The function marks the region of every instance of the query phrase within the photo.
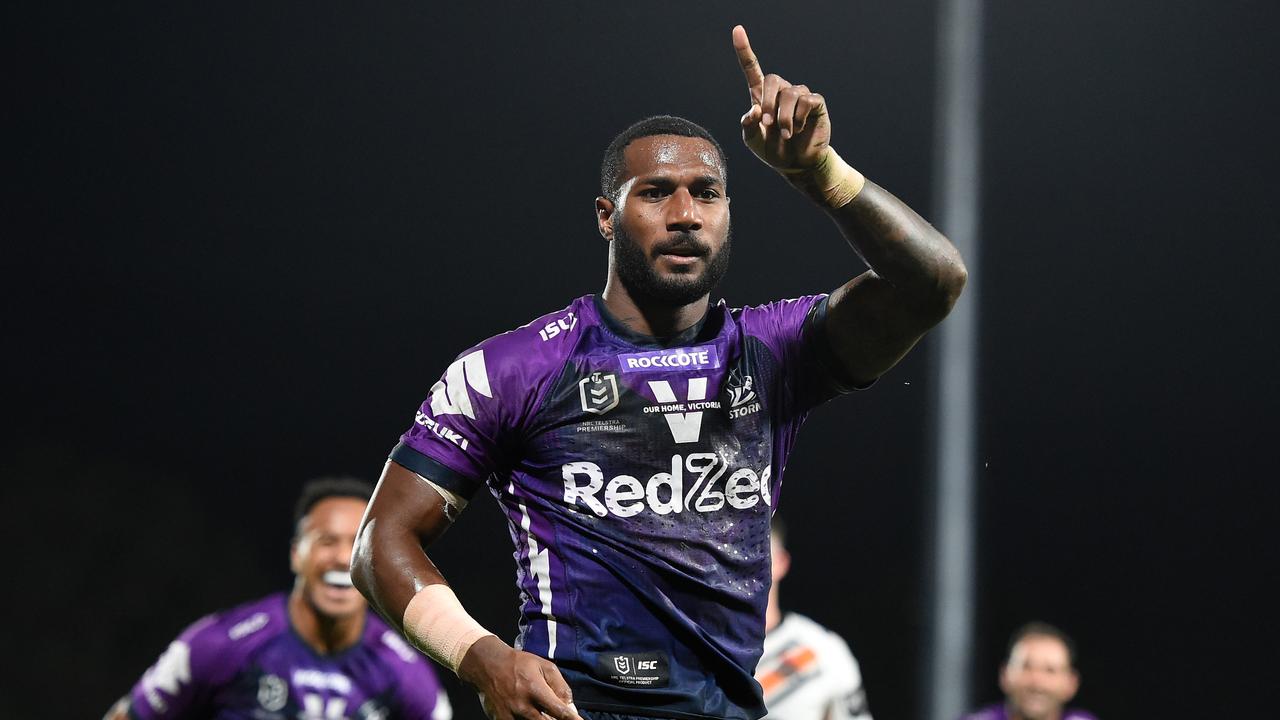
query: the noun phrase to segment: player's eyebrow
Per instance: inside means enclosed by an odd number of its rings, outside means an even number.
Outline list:
[[[662,175],[650,175],[652,176],[636,177],[634,185],[638,186],[640,185],[661,186],[666,187],[673,186],[675,183],[670,176]]]
[[[651,175],[653,176],[638,177],[635,181],[635,185],[645,185],[663,187],[670,187],[677,184],[675,180],[670,176],[666,175]],[[697,176],[690,184],[696,186],[703,186],[722,185],[723,181],[720,177],[708,174]]]

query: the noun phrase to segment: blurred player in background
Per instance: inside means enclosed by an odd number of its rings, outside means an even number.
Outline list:
[[[1095,716],[1085,711],[1063,707],[1075,696],[1079,686],[1079,676],[1076,670],[1074,643],[1064,632],[1044,622],[1032,622],[1017,630],[1010,639],[1007,658],[1001,669],[999,681],[1006,700],[964,716],[961,720],[1097,720]]]
[[[786,530],[780,518],[775,516],[771,524],[772,582],[766,610],[764,652],[756,671],[756,678],[762,687],[769,720],[871,720],[859,666],[845,641],[840,636],[798,613],[782,611],[779,604],[779,584],[789,571],[791,558],[785,544]]]
[[[196,718],[271,720],[279,719],[450,720],[452,710],[429,662],[369,610],[364,598],[352,587],[348,567],[357,529],[373,487],[366,482],[345,478],[322,478],[306,483],[297,502],[290,560],[296,581],[290,594],[278,593],[198,620],[175,640],[125,697],[109,710],[105,720],[138,720]]]

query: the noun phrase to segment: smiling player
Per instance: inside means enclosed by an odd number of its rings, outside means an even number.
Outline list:
[[[290,559],[296,582],[290,594],[276,594],[204,618],[187,628],[107,715],[108,720],[203,718],[219,719],[319,718],[450,720],[450,705],[429,663],[367,609],[366,602],[351,584],[348,566],[357,527],[373,488],[355,479],[318,479],[305,485],[298,500]]]
[[[1000,670],[999,683],[1006,700],[964,716],[961,720],[1098,720],[1095,716],[1084,710],[1066,707],[1079,689],[1080,678],[1076,667],[1074,642],[1061,630],[1047,623],[1036,621],[1027,624],[1015,631],[1009,642],[1007,657]]]

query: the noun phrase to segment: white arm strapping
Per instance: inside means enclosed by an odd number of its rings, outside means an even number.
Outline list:
[[[468,505],[468,500],[447,489],[440,486],[429,479],[419,474],[415,473],[415,477],[424,482],[439,494],[445,500],[445,513],[446,517],[450,522],[454,522],[463,509]]]
[[[493,633],[486,630],[465,611],[451,588],[444,584],[433,584],[423,588],[410,600],[404,611],[403,624],[407,639],[430,657],[456,674],[463,658],[471,646],[478,640]]]

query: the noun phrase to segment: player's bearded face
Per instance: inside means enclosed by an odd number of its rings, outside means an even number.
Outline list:
[[[646,250],[628,230],[624,217],[617,217],[614,223],[614,240],[612,250],[618,275],[630,295],[639,302],[673,306],[682,306],[696,301],[706,295],[715,287],[726,272],[731,253],[731,230],[726,222],[724,239],[717,249],[703,239],[700,232],[676,231]],[[660,256],[671,253],[696,256],[702,259],[683,272],[662,272],[658,266]]]

